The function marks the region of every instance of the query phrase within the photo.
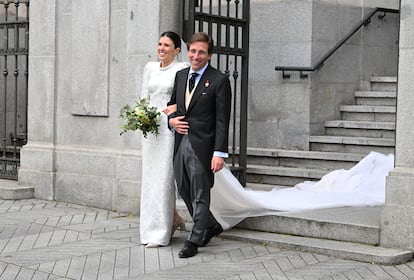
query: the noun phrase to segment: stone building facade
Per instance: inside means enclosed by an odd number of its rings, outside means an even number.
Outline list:
[[[143,68],[146,62],[156,60],[155,49],[159,34],[166,30],[181,31],[181,0],[162,0],[140,1],[132,0],[92,1],[72,0],[68,1],[45,0],[31,1],[30,12],[29,102],[28,115],[28,142],[22,149],[19,182],[34,185],[36,197],[63,201],[134,213],[139,211],[141,167],[140,133],[129,133],[120,137],[120,111],[123,106],[136,100],[140,87]],[[324,119],[336,116],[338,106],[351,98],[353,90],[366,87],[370,75],[399,75],[397,124],[396,167],[387,182],[387,203],[383,216],[382,244],[413,248],[412,227],[414,167],[413,134],[410,129],[412,115],[410,109],[414,102],[411,92],[411,68],[414,39],[414,18],[409,11],[414,10],[414,4],[407,0],[401,0],[401,19],[397,16],[387,16],[386,21],[377,18],[363,31],[359,33],[319,70],[306,79],[294,75],[288,80],[283,79],[281,73],[273,70],[276,65],[308,66],[312,64],[374,6],[399,9],[399,1],[329,0],[251,0],[250,23],[249,102],[248,147],[308,150],[308,135],[319,130]]]

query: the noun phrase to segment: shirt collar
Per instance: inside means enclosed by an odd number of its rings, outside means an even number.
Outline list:
[[[191,67],[190,66],[189,76],[191,76],[191,74],[195,72],[199,74],[197,77],[198,78],[200,78],[203,74],[208,66],[208,63],[206,63],[206,65],[201,69],[197,71],[193,71]]]

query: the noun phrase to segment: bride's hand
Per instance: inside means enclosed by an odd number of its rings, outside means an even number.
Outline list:
[[[176,112],[177,108],[177,105],[175,104],[171,105],[170,105],[163,109],[162,112],[168,116],[169,115],[175,112]]]

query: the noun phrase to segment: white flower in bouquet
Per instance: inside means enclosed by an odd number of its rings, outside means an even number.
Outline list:
[[[122,124],[121,127],[122,130],[121,135],[128,131],[134,131],[138,129],[142,131],[144,137],[146,138],[149,134],[159,135],[159,125],[158,123],[160,115],[160,112],[158,112],[156,107],[150,107],[147,99],[144,98],[136,102],[134,108],[127,104],[122,108],[123,110],[120,117],[126,121],[126,123]]]

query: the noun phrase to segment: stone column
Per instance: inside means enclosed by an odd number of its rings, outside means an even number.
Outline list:
[[[56,0],[46,0],[42,1],[30,1],[30,40],[28,98],[28,142],[23,148],[21,152],[21,165],[19,171],[19,183],[31,185],[35,186],[35,196],[39,198],[48,199],[53,199],[53,193],[55,177],[55,154],[54,150],[55,144],[56,121],[55,117],[56,103],[55,83],[56,51],[55,37],[56,17]]]
[[[185,2],[184,1],[176,0],[160,0],[160,33],[164,31],[174,31],[181,35],[181,17],[180,19],[181,11],[181,2]]]
[[[383,210],[381,222],[381,246],[388,247],[397,247],[409,249],[414,249],[414,132],[413,128],[414,116],[412,113],[414,106],[414,85],[412,81],[414,76],[414,69],[412,66],[414,62],[414,27],[414,3],[409,0],[401,0],[400,17],[399,62],[398,71],[397,110],[396,133],[396,143],[395,168],[387,178],[386,191],[386,203]]]

